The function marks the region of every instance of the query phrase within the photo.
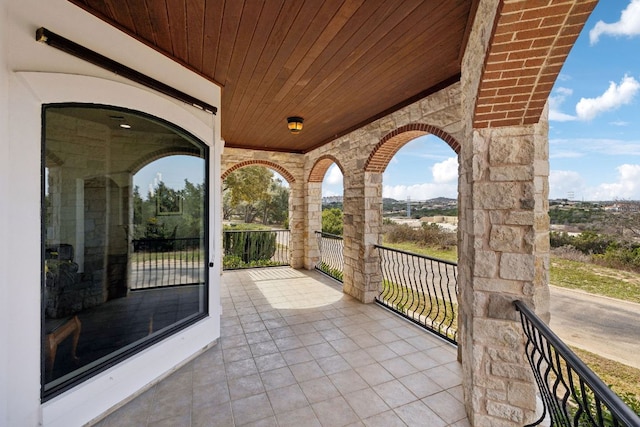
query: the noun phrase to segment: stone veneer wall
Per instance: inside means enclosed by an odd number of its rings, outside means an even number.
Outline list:
[[[344,291],[364,302],[372,302],[378,293],[381,282],[381,275],[376,251],[373,245],[380,242],[382,221],[382,174],[386,165],[378,165],[370,170],[365,169],[376,150],[383,150],[393,145],[395,151],[414,138],[429,133],[425,129],[438,130],[441,135],[447,135],[450,144],[460,140],[464,136],[463,121],[461,115],[461,85],[458,83],[430,95],[425,98],[306,154],[305,176],[309,176],[318,163],[330,157],[339,162],[344,176],[343,182],[344,190],[343,208],[344,216]],[[311,248],[307,248],[307,254],[311,254]],[[305,264],[312,264],[311,260],[307,260]],[[386,137],[385,144],[379,144]]]
[[[459,204],[459,348],[463,371],[463,387],[470,424],[476,426],[521,426],[534,420],[536,390],[532,375],[524,354],[524,338],[512,302],[518,298],[527,302],[544,318],[548,319],[548,145],[547,110],[537,124],[473,129],[477,95],[484,68],[486,52],[491,40],[496,13],[499,9],[499,0],[487,0],[480,3],[463,61],[462,104],[466,132],[460,153]]]

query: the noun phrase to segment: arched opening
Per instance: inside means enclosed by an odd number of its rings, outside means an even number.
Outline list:
[[[432,331],[449,341],[456,342],[457,336],[457,250],[457,200],[458,166],[456,150],[459,146],[455,140],[442,132],[427,125],[415,124],[391,132],[383,138],[370,155],[366,165],[365,186],[371,187],[365,194],[365,206],[380,206],[380,209],[372,209],[367,218],[370,241],[378,242],[371,256],[373,262],[379,262],[379,268],[369,267],[370,271],[379,271],[381,285],[375,298],[377,302]]]
[[[457,156],[448,145],[434,135],[428,134],[411,140],[401,147],[390,160],[383,174],[382,202],[384,243],[399,248],[455,261],[457,260],[456,241],[457,222],[458,164]]]
[[[310,218],[310,231],[314,233],[316,244],[314,254],[314,268],[340,281],[343,280],[344,263],[343,244],[343,197],[344,189],[342,168],[336,159],[331,156],[324,156],[317,160],[309,175],[309,196],[308,205],[313,206],[319,206],[321,214],[319,218]]]
[[[291,239],[289,227],[291,200],[291,193],[289,184],[296,181],[289,172],[273,163],[244,162],[231,167],[223,176],[222,194],[223,198],[223,247],[224,251],[223,268],[230,269],[290,265]]]

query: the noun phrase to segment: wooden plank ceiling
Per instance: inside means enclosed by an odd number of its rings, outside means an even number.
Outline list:
[[[294,152],[306,152],[459,79],[462,56],[478,0],[296,0],[70,0],[70,1],[223,87],[220,111],[222,122],[222,136],[227,146],[244,148]],[[298,136],[288,133],[286,122],[288,116],[304,117],[304,129]]]

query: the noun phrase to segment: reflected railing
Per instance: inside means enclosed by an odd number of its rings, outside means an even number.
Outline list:
[[[176,238],[174,239],[145,239],[133,240],[133,252],[130,265],[129,283],[130,289],[135,290],[204,283],[205,270],[204,265],[204,240],[199,238]]]

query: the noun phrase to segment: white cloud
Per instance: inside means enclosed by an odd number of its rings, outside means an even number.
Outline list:
[[[549,177],[549,199],[557,199],[568,198],[570,194],[577,196],[583,194],[585,185],[584,180],[578,172],[573,171],[551,170]]]
[[[640,199],[640,165],[636,164],[624,164],[617,167],[618,174],[618,178],[617,182],[611,183],[602,183],[594,189],[590,191],[590,199],[595,200],[635,199]]]
[[[564,122],[567,121],[572,121],[576,120],[576,117],[550,108],[549,113],[549,120],[552,121]]]
[[[337,165],[333,164],[330,167],[327,174],[322,182],[330,185],[342,185],[343,181],[343,175],[340,169]]]
[[[640,140],[629,139],[595,138],[555,138],[549,140],[550,148],[550,157],[579,157],[576,155],[568,155],[560,156],[559,153],[578,153],[582,156],[595,153],[610,156],[622,155],[623,156],[640,156]]]
[[[444,161],[439,163],[434,164],[432,168],[432,172],[435,183],[446,183],[453,182],[457,183],[458,175],[458,161],[457,157],[451,157]]]
[[[609,123],[612,125],[617,126],[628,126],[630,123],[626,121],[618,120],[617,121],[613,121]]]
[[[576,112],[579,120],[591,120],[599,114],[608,111],[618,108],[622,105],[629,104],[640,88],[640,83],[633,77],[625,75],[619,85],[614,82],[610,82],[609,88],[601,95],[595,98],[581,98],[576,107]]]
[[[413,200],[426,200],[439,197],[457,198],[457,182],[445,184],[446,183],[432,183],[416,184],[408,186],[405,185],[383,186],[383,198],[392,198],[398,200],[406,200],[408,196]]]
[[[549,95],[549,120],[552,121],[560,121],[560,122],[576,120],[576,117],[562,112],[560,110],[561,105],[564,103],[565,99],[573,93],[573,90],[568,88],[562,87],[558,87],[550,97]]]
[[[640,35],[640,0],[631,0],[628,6],[621,13],[620,20],[614,23],[606,23],[602,21],[598,21],[594,27],[589,33],[590,41],[592,45],[598,42],[601,35],[624,36],[630,37]]]
[[[552,154],[550,151],[549,157],[550,159],[569,158],[579,158],[584,156],[584,153],[582,153],[575,151],[566,150],[564,151],[554,151]]]

